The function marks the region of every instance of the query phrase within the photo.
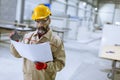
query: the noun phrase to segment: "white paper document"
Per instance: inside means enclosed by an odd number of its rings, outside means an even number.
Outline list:
[[[18,52],[21,56],[30,60],[34,62],[36,61],[43,62],[52,61],[53,59],[51,50],[50,45],[50,43],[48,42],[37,44],[25,44],[21,42],[18,42],[11,40],[11,42],[14,46]]]

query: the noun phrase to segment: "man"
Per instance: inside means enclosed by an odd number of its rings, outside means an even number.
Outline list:
[[[38,44],[46,42],[48,42],[49,40],[51,48],[53,57],[53,61],[45,62],[47,63],[39,62],[33,62],[25,58],[24,59],[24,64],[23,68],[24,76],[24,80],[55,80],[56,73],[62,69],[65,65],[65,53],[63,43],[61,39],[56,35],[54,35],[49,27],[50,21],[51,21],[50,18],[51,13],[50,9],[46,6],[42,4],[41,4],[34,8],[34,10],[32,16],[32,20],[35,20],[37,24],[37,28],[36,31],[31,32],[25,35],[22,42],[26,43],[27,44]],[[11,44],[10,48],[11,52],[15,57],[20,58],[21,58],[21,57],[12,44]],[[14,35],[15,34],[11,35],[14,36]]]

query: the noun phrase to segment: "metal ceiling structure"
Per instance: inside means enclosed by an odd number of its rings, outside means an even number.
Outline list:
[[[98,0],[99,3],[111,3],[120,4],[120,0]]]

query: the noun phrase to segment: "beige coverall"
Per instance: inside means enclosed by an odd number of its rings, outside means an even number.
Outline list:
[[[36,69],[35,66],[34,62],[31,61],[25,58],[24,57],[23,68],[24,76],[24,80],[55,80],[56,72],[60,71],[65,65],[65,52],[64,48],[63,43],[59,37],[57,35],[53,34],[51,30],[48,31],[48,32],[39,39],[37,35],[37,31],[31,32],[25,35],[23,39],[23,42],[27,44],[37,44],[45,42],[49,42],[48,41],[50,42],[53,58],[53,61],[47,62],[47,69],[39,70]],[[10,48],[11,52],[15,57],[20,58],[21,58],[21,57],[12,44],[11,43]]]

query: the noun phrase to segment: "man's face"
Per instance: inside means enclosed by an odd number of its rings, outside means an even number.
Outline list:
[[[37,27],[38,33],[44,33],[48,31],[48,27],[50,23],[50,18],[48,16],[47,18],[41,19],[36,20],[37,25],[36,23]]]

